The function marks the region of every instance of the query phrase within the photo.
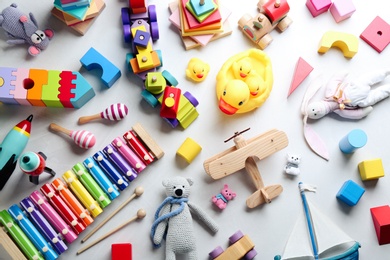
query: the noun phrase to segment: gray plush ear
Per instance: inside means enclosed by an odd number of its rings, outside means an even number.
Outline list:
[[[162,184],[164,187],[168,187],[168,186],[170,182],[170,180],[168,179],[164,179],[166,180],[163,180]]]
[[[193,180],[190,178],[186,178],[186,179],[188,182],[191,187],[193,184]]]

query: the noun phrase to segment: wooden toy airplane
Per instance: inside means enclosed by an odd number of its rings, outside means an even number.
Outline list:
[[[284,132],[275,129],[271,130],[247,140],[246,140],[240,135],[249,130],[249,128],[240,132],[236,132],[233,136],[225,141],[226,142],[233,139],[235,144],[236,145],[208,159],[204,163],[204,170],[214,179],[220,179],[245,168],[252,180],[257,190],[250,196],[246,200],[247,207],[253,208],[264,203],[270,203],[272,199],[278,196],[284,190],[280,184],[265,186],[255,160],[257,159],[261,160],[274,153],[284,148],[288,145],[288,138]]]

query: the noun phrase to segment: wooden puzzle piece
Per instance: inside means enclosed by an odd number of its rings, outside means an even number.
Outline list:
[[[15,80],[15,76],[12,73],[16,71],[16,68],[0,67],[0,101],[11,104],[18,104],[18,103],[10,92],[15,91],[15,86],[11,82]]]
[[[11,82],[15,87],[14,89],[10,91],[10,94],[14,96],[13,97],[20,105],[31,106],[31,104],[27,99],[27,90],[24,86],[24,79],[28,78],[29,76],[29,69],[22,68],[18,68],[17,70],[12,72],[12,75],[16,78]]]
[[[287,97],[289,97],[294,90],[302,83],[311,72],[313,69],[313,67],[309,64],[302,58],[300,57],[296,65],[294,73],[292,82],[291,83],[290,89],[289,89]]]
[[[357,53],[359,44],[358,39],[355,35],[347,33],[331,31],[325,32],[320,42],[320,45],[318,51],[320,53],[326,53],[329,49],[333,47],[337,47],[342,51],[344,56],[347,58],[353,58],[353,56]]]
[[[387,46],[390,42],[390,25],[380,17],[378,15],[368,26],[362,33],[360,36],[362,39],[378,52],[381,53]]]
[[[98,68],[102,70],[102,74],[101,78],[104,84],[109,88],[118,80],[121,75],[121,71],[116,66],[100,53],[95,49],[92,46],[87,52],[80,60],[81,64],[89,71],[89,70],[98,69]]]

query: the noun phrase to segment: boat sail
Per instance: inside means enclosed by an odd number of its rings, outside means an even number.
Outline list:
[[[274,260],[310,260],[314,259],[333,260],[358,260],[360,244],[351,238],[346,234],[327,217],[323,214],[311,203],[307,199],[304,192],[308,190],[315,191],[315,188],[299,183],[299,187],[300,191],[304,210],[303,211],[294,227],[286,245],[282,256],[278,255],[274,257]]]

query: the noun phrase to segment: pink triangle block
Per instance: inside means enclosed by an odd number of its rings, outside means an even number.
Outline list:
[[[309,64],[302,58],[300,57],[296,65],[294,74],[288,94],[287,98],[288,97],[289,97],[292,92],[298,87],[311,72],[313,69],[313,67]]]

